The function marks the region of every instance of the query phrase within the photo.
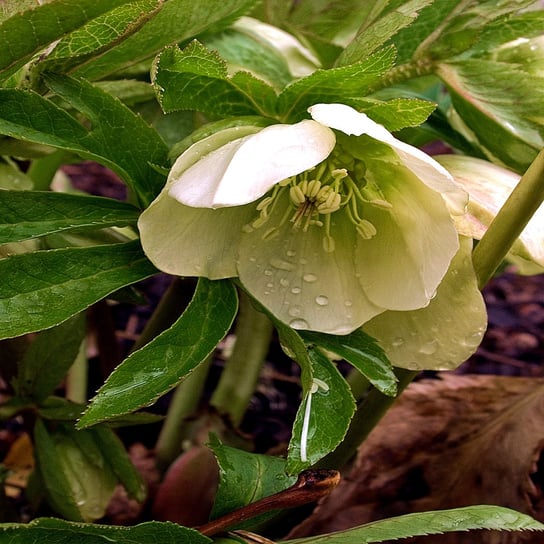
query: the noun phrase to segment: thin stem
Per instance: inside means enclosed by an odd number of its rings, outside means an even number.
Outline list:
[[[519,236],[533,215],[544,200],[544,148],[537,156],[499,211],[473,252],[473,263],[479,282],[480,290],[485,286],[505,257],[513,244]]]
[[[236,341],[232,353],[227,362],[217,387],[212,396],[210,403],[217,409],[220,414],[226,415],[234,426],[239,425],[254,393],[260,371],[268,351],[273,329],[272,324],[266,315],[256,310],[248,296],[241,291],[240,296],[240,307],[235,331]]]
[[[198,366],[176,389],[171,400],[166,417],[161,429],[156,445],[156,463],[159,470],[164,472],[182,451],[183,441],[189,437],[189,428],[188,417],[195,414],[201,399],[209,369],[214,354],[212,354]]]
[[[74,362],[67,373],[66,380],[66,398],[71,401],[76,403],[83,404],[87,401],[88,371],[88,363],[86,353],[87,341],[84,339],[81,343],[78,353]]]

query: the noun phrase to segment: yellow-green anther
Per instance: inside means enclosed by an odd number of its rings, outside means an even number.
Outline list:
[[[292,202],[297,206],[302,205],[306,200],[306,196],[303,190],[300,185],[298,185],[290,187],[289,191],[289,195]]]
[[[356,229],[359,235],[364,239],[370,239],[376,235],[377,231],[374,225],[370,221],[362,219],[356,226]]]
[[[307,197],[311,199],[315,199],[317,196],[321,188],[321,183],[318,179],[314,179],[309,182],[308,183],[306,193]]]

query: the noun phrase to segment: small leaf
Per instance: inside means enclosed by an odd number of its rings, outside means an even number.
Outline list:
[[[303,388],[303,400],[297,413],[293,428],[293,432],[288,451],[287,471],[292,474],[298,473],[314,464],[326,455],[335,449],[344,437],[355,410],[355,403],[348,384],[330,360],[318,349],[309,349],[309,355],[312,384],[309,388]]]
[[[138,242],[81,248],[72,248],[35,252],[16,255],[0,260],[0,334],[0,338],[8,338],[43,329],[59,324],[120,288],[152,276],[157,271],[144,255]]]
[[[342,357],[352,365],[362,374],[381,392],[389,396],[395,396],[397,391],[396,385],[397,379],[393,371],[392,366],[385,353],[378,345],[374,339],[359,329],[348,335],[331,335],[307,331],[301,331],[302,336],[306,342],[315,344]]]
[[[516,531],[529,530],[544,531],[544,525],[530,517],[510,509],[497,506],[478,505],[446,510],[414,513],[371,523],[348,530],[315,537],[285,541],[289,543],[336,544],[367,544],[387,541],[410,537],[480,529]]]
[[[281,458],[242,451],[222,444],[213,436],[209,446],[215,454],[219,465],[220,475],[220,481],[211,516],[213,519],[285,489],[294,484],[296,480],[295,476],[286,475],[286,461]],[[258,521],[264,520],[259,516]]]
[[[371,54],[379,48],[386,44],[389,39],[402,29],[409,26],[417,19],[420,10],[433,3],[434,0],[411,0],[400,3],[395,9],[385,10],[378,16],[374,14],[374,18],[368,17],[364,24],[353,41],[347,45],[342,53],[338,58],[336,62],[336,66],[346,66],[367,58]],[[385,6],[389,3],[381,3]]]
[[[253,114],[266,115],[273,113],[276,99],[275,91],[268,84],[247,72],[237,72],[232,77],[228,76],[226,63],[216,52],[208,49],[198,42],[193,40],[183,51],[176,46],[166,48],[157,58],[152,77],[161,106],[166,113],[178,110],[195,110],[225,116],[249,115]]]
[[[141,475],[132,463],[127,453],[123,444],[111,429],[101,426],[97,426],[89,430],[103,457],[107,462],[116,476],[119,482],[126,490],[129,496],[141,503],[146,498],[146,487]],[[77,431],[79,433],[84,431]]]
[[[350,105],[352,101],[368,93],[371,85],[377,82],[393,65],[396,51],[392,48],[387,48],[380,51],[363,61],[348,66],[326,70],[318,70],[308,76],[291,83],[283,90],[278,99],[278,112],[286,122],[298,121],[302,117],[306,116],[306,111],[309,106],[319,103],[329,103],[340,102]]]
[[[201,278],[191,302],[183,314],[172,326],[139,350],[134,352],[116,368],[94,398],[79,422],[78,427],[83,428],[134,411],[142,407],[150,405],[180,382],[199,364],[210,354],[229,329],[237,312],[237,298],[235,289],[228,280],[218,281],[211,281]]]
[[[18,396],[34,400],[39,403],[49,396],[59,384],[74,361],[77,355],[85,335],[85,321],[82,315],[77,315],[55,327],[39,333],[26,351],[22,360],[18,366],[18,375],[16,381],[16,389]]]
[[[130,527],[113,526],[93,524],[73,523],[62,520],[50,518],[39,518],[27,524],[0,524],[0,539],[11,544],[28,544],[32,542],[43,544],[54,544],[74,542],[81,544],[148,544],[156,542],[163,544],[210,544],[212,540],[193,529],[182,527],[174,523],[166,522],[149,522]]]
[[[138,209],[129,204],[112,199],[76,194],[49,192],[16,191],[0,191],[0,243],[19,241],[35,237],[74,229],[91,228],[103,228],[113,226],[122,226],[136,223],[139,213]]]

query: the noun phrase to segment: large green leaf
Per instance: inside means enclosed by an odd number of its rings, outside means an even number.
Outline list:
[[[50,544],[68,543],[87,544],[154,544],[158,542],[162,544],[210,544],[212,540],[193,529],[182,527],[174,523],[149,522],[130,527],[112,526],[93,524],[73,523],[57,519],[47,518],[39,518],[27,524],[0,524],[0,541],[12,544],[27,544],[31,543]]]
[[[129,204],[112,199],[85,195],[49,192],[17,191],[0,191],[0,243],[19,241],[35,237],[74,229],[91,228],[101,228],[113,226],[120,226],[136,223],[139,213],[138,209]]]
[[[160,51],[164,47],[173,43],[181,43],[199,34],[226,27],[234,20],[248,11],[256,4],[256,0],[206,0],[206,2],[196,2],[192,0],[168,0],[159,13],[140,30],[122,43],[93,62],[79,70],[78,74],[90,79],[95,79],[119,70],[130,67],[145,59],[149,58]]]
[[[216,52],[208,49],[198,42],[193,40],[183,51],[176,46],[166,48],[157,59],[153,73],[153,81],[162,107],[165,112],[188,109],[225,116],[233,116],[253,114],[266,115],[273,114],[275,107],[276,95],[272,87],[247,72],[238,72],[232,76],[228,75],[226,63]]]
[[[34,3],[33,9],[21,11],[2,21],[0,25],[0,41],[3,45],[0,49],[0,71],[12,72],[24,63],[35,52],[71,31],[75,30],[93,18],[120,5],[126,4],[128,0],[57,0],[38,6]]]
[[[209,446],[213,451],[219,464],[220,478],[219,486],[210,519],[213,519],[285,489],[294,484],[297,476],[290,476],[285,473],[286,463],[282,458],[245,452],[222,444],[216,439],[212,439]],[[258,522],[264,519],[259,517]]]
[[[309,352],[311,383],[309,388],[303,386],[303,399],[294,422],[291,441],[289,442],[287,468],[289,473],[298,473],[314,464],[337,447],[344,437],[347,431],[355,410],[355,403],[348,384],[331,361],[320,350],[310,347]]]
[[[31,343],[19,365],[15,387],[18,396],[40,402],[53,393],[54,389],[58,386],[68,370],[75,360],[85,335],[85,321],[81,314],[69,319],[57,326],[39,333]]]
[[[16,255],[0,260],[0,338],[8,338],[51,327],[60,323],[117,290],[155,274],[156,270],[144,255],[138,242],[81,248],[72,248],[35,252]]]
[[[183,380],[188,374],[210,354],[229,329],[237,312],[237,295],[234,287],[229,280],[211,281],[201,278],[191,302],[180,318],[169,328],[139,350],[134,352],[116,368],[91,402],[78,424],[80,428],[86,427],[117,416],[129,413],[152,403]]]
[[[306,342],[319,346],[338,355],[346,360],[351,364],[362,374],[381,392],[389,396],[395,396],[397,391],[396,385],[397,379],[394,373],[393,368],[384,351],[378,345],[374,339],[359,329],[347,335],[331,335],[308,331],[301,331],[301,335]]]
[[[394,48],[385,48],[365,60],[349,66],[325,70],[318,70],[310,75],[292,83],[283,90],[278,99],[278,114],[287,122],[297,121],[306,114],[306,110],[309,106],[320,103],[340,102],[350,104],[356,99],[368,94],[370,86],[379,80],[393,65],[395,54]]]
[[[35,92],[16,89],[0,89],[0,133],[27,141],[51,146],[74,152],[82,157],[96,160],[116,171],[140,198],[142,204],[147,205],[161,189],[164,182],[164,175],[159,173],[153,165],[165,166],[167,162],[167,148],[155,130],[150,127],[138,116],[112,96],[87,82],[64,76],[50,74],[46,80],[51,89],[82,113],[92,122],[93,126],[88,130],[64,110]]]
[[[89,60],[102,54],[140,29],[142,25],[155,15],[160,9],[162,5],[162,0],[136,0],[118,7],[98,16],[60,40],[55,46],[51,53],[36,61],[35,70],[42,72],[47,70],[59,73],[66,73]]]
[[[366,544],[383,542],[410,537],[480,529],[516,531],[540,531],[544,530],[544,525],[530,517],[510,509],[497,506],[479,505],[447,510],[414,513],[374,522],[349,530],[308,538],[285,541],[290,544],[298,543],[321,544]]]
[[[51,90],[57,94],[91,121],[92,127],[85,139],[84,146],[96,156],[103,157],[135,192],[144,206],[148,205],[159,192],[165,182],[164,175],[155,168],[167,166],[167,147],[157,132],[140,117],[114,97],[86,81],[69,77],[49,74],[46,81]]]

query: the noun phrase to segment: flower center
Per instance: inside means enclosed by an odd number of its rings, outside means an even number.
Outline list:
[[[385,200],[378,186],[365,177],[365,167],[363,163],[342,152],[333,152],[329,158],[315,167],[302,173],[279,182],[258,204],[256,208],[260,216],[246,227],[250,230],[260,228],[268,222],[273,211],[280,200],[279,196],[287,192],[290,205],[281,218],[279,225],[267,229],[263,234],[263,238],[270,238],[276,234],[280,226],[289,221],[293,228],[306,232],[311,227],[323,229],[323,247],[326,252],[334,252],[335,242],[331,232],[331,216],[338,211],[344,212],[355,227],[357,233],[364,239],[371,239],[377,232],[374,224],[364,218],[363,207],[368,204],[386,210],[391,209],[391,204]],[[347,166],[338,168],[338,163]]]

